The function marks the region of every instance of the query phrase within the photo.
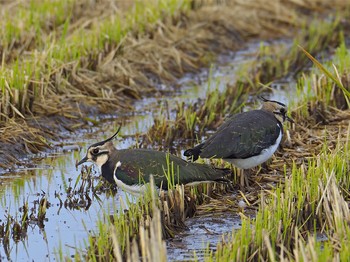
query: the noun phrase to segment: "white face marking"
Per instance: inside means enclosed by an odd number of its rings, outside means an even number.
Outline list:
[[[285,119],[281,114],[278,114],[274,113],[274,114],[276,118],[279,122],[283,123]]]
[[[223,159],[226,161],[231,163],[239,168],[243,169],[247,169],[252,168],[267,161],[274,153],[277,149],[279,144],[280,144],[282,137],[282,131],[280,131],[280,133],[275,143],[269,147],[261,151],[260,155],[259,155],[246,159]]]
[[[96,161],[93,162],[100,167],[102,167],[102,165],[104,165],[108,160],[108,155],[106,154],[102,154],[98,156],[97,157]]]
[[[286,118],[285,117],[287,111],[287,107],[272,101],[268,101],[263,103],[262,108],[263,109],[270,112],[274,113],[275,117],[282,123],[284,122]]]

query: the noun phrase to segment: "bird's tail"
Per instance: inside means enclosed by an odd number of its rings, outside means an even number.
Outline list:
[[[199,145],[193,148],[185,150],[183,154],[185,156],[189,158],[189,160],[192,160],[193,162],[197,160],[198,159],[201,152],[202,144]]]

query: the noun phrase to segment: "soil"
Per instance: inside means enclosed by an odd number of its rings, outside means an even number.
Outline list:
[[[132,111],[134,101],[146,96],[160,96],[164,92],[171,92],[176,89],[175,80],[187,72],[195,72],[211,63],[219,52],[231,50],[239,50],[244,43],[256,39],[272,39],[289,36],[299,29],[303,20],[313,12],[319,14],[330,8],[327,1],[318,2],[310,1],[301,5],[293,1],[279,1],[277,7],[269,1],[253,1],[246,3],[232,0],[221,3],[214,1],[201,2],[193,1],[192,9],[188,12],[180,12],[171,17],[165,17],[153,25],[147,26],[143,32],[134,31],[127,35],[121,43],[110,43],[102,50],[84,56],[78,61],[62,65],[57,70],[56,74],[49,77],[49,84],[53,88],[43,93],[40,98],[34,100],[29,109],[23,112],[25,120],[15,114],[0,123],[0,162],[3,169],[19,162],[27,153],[36,153],[50,148],[50,140],[64,139],[62,131],[70,131],[74,136],[74,131],[92,124],[99,124],[92,120],[97,114]],[[92,4],[87,6],[82,2],[73,6],[72,31],[76,28],[88,30],[94,19],[98,19],[111,15],[110,1],[98,1],[98,8]],[[22,43],[17,43],[9,53],[9,57],[21,56],[25,52],[35,51],[35,47],[17,48]],[[62,26],[51,22],[52,26],[47,28],[47,34],[62,30]],[[129,6],[118,6],[118,12],[123,13]],[[7,4],[9,9],[15,9],[16,5]],[[294,14],[298,14],[300,19],[295,19]],[[342,1],[338,1],[337,5],[341,6]],[[79,61],[80,68],[75,67]]]

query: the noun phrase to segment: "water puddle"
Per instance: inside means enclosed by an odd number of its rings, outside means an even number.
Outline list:
[[[241,219],[236,213],[213,214],[209,217],[194,217],[186,221],[187,230],[178,234],[172,239],[167,242],[167,253],[169,261],[193,261],[195,257],[200,261],[202,261],[209,250],[215,250],[218,243],[224,239],[228,239],[232,231],[241,227]]]
[[[89,231],[95,230],[97,220],[102,217],[106,210],[119,210],[119,198],[125,198],[125,194],[119,189],[115,195],[101,194],[97,196],[89,195],[91,201],[85,202],[80,199],[80,209],[63,205],[67,199],[66,189],[70,187],[74,188],[74,184],[80,172],[75,167],[76,160],[81,159],[90,144],[103,140],[115,131],[120,122],[124,123],[121,132],[123,139],[119,139],[116,143],[117,148],[130,148],[138,142],[134,134],[146,132],[153,124],[154,118],[160,112],[159,108],[167,104],[170,113],[177,103],[193,103],[199,98],[204,98],[209,91],[217,89],[222,92],[228,83],[235,81],[235,73],[241,66],[254,60],[261,43],[254,43],[249,45],[243,50],[234,54],[229,53],[219,57],[218,64],[195,75],[189,74],[180,80],[181,89],[171,96],[166,96],[159,98],[148,98],[136,103],[134,112],[124,116],[100,116],[101,124],[66,141],[56,144],[56,151],[26,159],[29,163],[34,162],[31,169],[18,166],[15,170],[6,170],[0,177],[0,225],[11,219],[17,220],[20,224],[25,208],[25,203],[29,202],[27,214],[33,218],[23,236],[11,236],[9,243],[0,242],[0,260],[7,259],[15,261],[20,260],[48,261],[74,255],[77,249],[84,249]],[[225,216],[215,217],[192,218],[187,221],[189,229],[167,243],[170,260],[187,260],[191,258],[191,254],[186,250],[195,250],[199,255],[210,241],[210,248],[215,247],[223,233],[231,233],[232,229],[239,227],[239,218],[234,214],[226,214]],[[46,214],[42,224],[35,220],[40,216],[40,206],[45,206]],[[277,97],[272,98],[287,102],[286,94],[281,87]],[[206,83],[210,71],[213,77],[211,84]],[[38,156],[43,160],[37,161]],[[80,146],[82,151],[77,151]]]

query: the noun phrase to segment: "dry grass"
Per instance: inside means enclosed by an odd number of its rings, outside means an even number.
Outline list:
[[[303,25],[310,14],[318,14],[335,6],[341,8],[344,2],[335,0],[330,7],[327,1],[285,1],[275,2],[254,0],[256,1],[211,1],[193,2],[193,10],[186,12],[178,12],[171,17],[162,17],[154,24],[145,26],[142,30],[133,29],[120,42],[106,41],[101,50],[88,50],[71,61],[59,60],[50,61],[48,49],[42,51],[35,64],[44,69],[36,71],[31,75],[24,77],[24,89],[17,90],[15,86],[8,85],[2,89],[0,106],[2,123],[0,130],[5,148],[14,143],[20,146],[12,151],[6,150],[6,155],[17,155],[24,152],[38,152],[48,145],[46,138],[50,135],[49,128],[42,130],[42,122],[32,116],[61,116],[72,121],[65,127],[69,129],[82,119],[87,112],[110,112],[114,110],[131,110],[133,100],[163,92],[157,88],[159,83],[170,85],[186,72],[194,72],[208,64],[214,54],[227,50],[238,50],[244,42],[254,38],[269,39],[284,36],[289,36]],[[272,160],[267,169],[252,170],[251,179],[251,188],[236,195],[223,196],[210,193],[190,195],[186,199],[183,187],[161,197],[159,207],[162,217],[157,208],[153,208],[153,220],[148,217],[140,218],[141,226],[137,230],[141,244],[155,239],[160,249],[164,250],[164,244],[161,240],[159,224],[163,218],[163,236],[169,237],[184,226],[185,217],[212,212],[225,212],[229,210],[242,210],[242,201],[247,205],[243,211],[248,215],[250,210],[255,211],[266,195],[271,194],[268,190],[288,179],[294,164],[306,168],[310,160],[320,155],[326,148],[331,152],[337,149],[336,141],[347,141],[350,115],[348,111],[342,111],[319,102],[311,101],[306,112],[296,109],[293,115],[297,123],[287,131],[287,140],[283,142],[283,148]],[[87,33],[102,19],[120,14],[120,9],[110,8],[113,1],[102,1],[100,6],[86,6],[81,2],[73,8],[74,15],[66,39],[73,39],[75,30],[80,30]],[[319,184],[325,194],[323,205],[329,225],[333,225],[344,217],[349,220],[345,201],[338,201],[332,212],[327,210],[336,199],[342,199],[334,181],[330,180],[329,185]],[[36,47],[33,43],[35,36],[28,36],[23,31],[19,38],[1,50],[8,55],[3,64],[8,66],[16,59],[25,60]],[[134,241],[126,250],[130,260],[139,259],[138,254],[154,259],[155,251],[145,246],[140,246]],[[58,37],[64,33],[64,26],[48,17],[48,23],[43,24],[42,32],[47,34],[44,38],[49,39],[53,31]],[[122,256],[116,234],[112,229],[112,248],[104,252],[112,252],[115,259]],[[166,123],[154,132],[160,137],[168,133],[170,127]],[[226,189],[216,185],[207,187],[204,192],[222,193]],[[180,136],[192,136],[188,131],[169,136],[166,146]],[[269,236],[265,231],[264,239],[267,253],[272,252]],[[198,105],[197,114],[204,119],[209,109]],[[304,240],[296,227],[294,241],[301,246]],[[220,117],[207,126],[215,127],[223,119]],[[308,258],[313,254],[310,247],[310,254],[300,253],[301,257]],[[179,118],[176,125],[185,125],[186,120]],[[221,111],[226,107],[219,104],[215,111]],[[261,67],[257,74],[261,74],[267,68]],[[335,245],[342,241],[334,236]],[[8,2],[6,8],[17,8]],[[305,216],[310,215],[306,205],[305,210]],[[60,126],[66,120],[59,120]],[[349,78],[344,74],[344,82]],[[195,205],[199,203],[208,203],[205,205]],[[48,42],[49,49],[54,47]],[[286,171],[286,177],[280,177]],[[299,248],[295,252],[303,251]],[[38,73],[43,74],[36,78]]]
[[[93,243],[88,249],[88,257],[92,259],[98,257],[103,260],[114,259],[121,257],[125,259],[132,259],[140,256],[154,259],[153,244],[162,250],[162,256],[166,256],[163,239],[171,237],[178,232],[186,228],[184,222],[188,217],[197,216],[210,216],[214,213],[234,212],[240,214],[243,220],[247,221],[251,231],[251,241],[246,244],[242,242],[250,256],[248,260],[253,262],[258,256],[266,258],[276,256],[275,250],[283,249],[280,257],[286,259],[301,257],[306,258],[319,255],[310,253],[315,244],[310,234],[316,230],[323,231],[336,225],[342,226],[343,221],[347,221],[349,211],[347,202],[349,198],[346,187],[340,187],[335,179],[342,174],[331,174],[325,169],[325,177],[315,177],[310,184],[304,182],[310,179],[309,171],[316,168],[312,165],[326,157],[325,154],[336,155],[348,141],[348,134],[350,123],[350,112],[331,108],[327,109],[332,113],[332,118],[328,119],[327,125],[316,123],[317,119],[312,115],[300,117],[300,108],[295,109],[293,113],[298,124],[286,128],[288,138],[282,144],[283,148],[277,152],[267,167],[253,170],[250,176],[250,186],[243,192],[237,189],[233,192],[227,192],[225,186],[215,184],[199,186],[196,190],[182,186],[170,191],[166,194],[162,192],[156,202],[148,202],[146,198],[139,202],[137,208],[129,208],[125,216],[113,216],[112,223],[114,229],[110,230],[110,224],[91,237]],[[273,228],[273,232],[263,231],[264,244],[259,243],[259,237],[253,233],[261,230],[253,227],[251,223],[262,224],[267,223],[264,217],[256,217],[258,212],[265,209],[277,212],[282,209],[279,203],[288,209],[287,220],[291,221],[290,227],[280,224]],[[225,256],[225,250],[230,250],[232,243],[225,241],[219,244],[219,255]],[[125,221],[138,221],[126,229],[121,229],[128,232],[123,239],[117,238],[124,231],[119,231]],[[335,234],[332,238],[334,248],[344,244],[343,236]],[[302,185],[308,190],[302,192],[306,199],[300,197],[295,184]],[[301,179],[294,173],[296,169],[302,170]],[[315,200],[313,191],[315,185],[319,197]],[[106,240],[104,248],[98,249],[102,242]],[[350,184],[343,177],[342,185]],[[233,255],[235,251],[227,251],[229,256]],[[324,169],[332,160],[327,160]],[[109,230],[111,235],[103,230]],[[155,238],[154,243],[150,238]],[[111,237],[113,241],[107,241]]]
[[[45,52],[43,46],[52,43],[64,33],[66,20],[68,20],[69,24],[68,36],[77,30],[82,30],[90,28],[92,24],[102,20],[109,16],[116,14],[121,15],[133,6],[133,1],[113,1],[109,0],[93,1],[76,0],[66,1],[36,1],[38,0],[30,1],[21,0],[15,1],[1,2],[1,9],[0,13],[2,17],[1,28],[2,36],[6,41],[2,41],[0,48],[0,54],[4,62],[8,64],[18,59],[23,59],[23,57],[30,57],[30,52],[36,52],[35,48]]]
[[[26,121],[20,120],[15,121],[11,119],[10,124],[5,125],[3,128],[0,128],[1,139],[0,144],[0,155],[8,157],[0,157],[1,159],[0,168],[7,168],[10,163],[18,163],[20,160],[15,157],[24,154],[22,153],[28,154],[41,152],[45,149],[51,147],[48,139],[54,135],[48,130],[44,131],[35,127],[28,125]]]
[[[44,9],[46,15],[37,26],[41,32],[39,40],[32,40],[37,37],[34,29],[19,31],[19,35],[13,42],[2,48],[4,66],[10,70],[3,73],[3,79],[10,79],[12,62],[17,59],[22,65],[24,60],[34,71],[28,75],[22,75],[20,84],[24,87],[18,91],[15,82],[7,81],[3,82],[6,87],[0,95],[1,118],[4,125],[12,125],[8,119],[30,118],[34,116],[61,116],[80,121],[87,112],[112,112],[132,109],[132,102],[145,96],[163,93],[158,88],[158,83],[169,85],[186,72],[193,72],[208,64],[213,54],[227,50],[238,50],[245,41],[254,38],[273,38],[290,35],[301,26],[311,13],[318,14],[329,9],[328,2],[304,1],[283,1],[271,3],[267,1],[209,1],[193,2],[191,11],[177,11],[171,16],[160,17],[155,23],[139,28],[135,25],[119,42],[106,41],[100,50],[79,48],[74,41],[83,35],[90,37],[102,21],[112,20],[126,13],[130,6],[125,6],[125,1],[116,2],[105,0],[96,2],[73,1],[62,8],[62,18],[53,16],[50,9]],[[18,10],[27,8],[27,2],[4,3],[4,10]],[[19,76],[26,69],[21,66],[16,69]],[[332,6],[341,8],[344,2],[338,1]],[[56,49],[60,55],[52,57]],[[64,36],[63,41],[59,42],[60,36]],[[68,20],[68,30],[64,22]],[[34,135],[30,140],[36,140]]]

